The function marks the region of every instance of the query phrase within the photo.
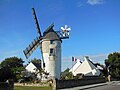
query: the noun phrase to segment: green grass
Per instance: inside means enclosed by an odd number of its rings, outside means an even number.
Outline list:
[[[14,90],[52,90],[52,88],[50,87],[44,86],[46,87],[33,86],[14,86]]]

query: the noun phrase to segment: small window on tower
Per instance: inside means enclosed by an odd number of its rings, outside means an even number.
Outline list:
[[[52,47],[50,50],[50,56],[53,55],[54,55],[54,49]]]
[[[53,44],[53,40],[52,41],[51,39],[50,44]]]

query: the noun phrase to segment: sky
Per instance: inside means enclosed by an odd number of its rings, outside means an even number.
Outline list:
[[[120,20],[120,0],[0,0],[0,62],[1,62],[6,58],[16,56],[23,59],[26,63],[31,59],[36,58],[41,58],[41,55],[39,47],[29,58],[30,59],[26,59],[23,53],[23,50],[36,38],[38,34],[37,33],[36,28],[33,17],[31,8],[34,7],[36,11],[37,17],[41,30],[42,34],[48,26],[53,22],[54,22],[54,29],[55,31],[59,31],[61,26],[68,25],[71,29],[70,34],[70,38],[68,39],[64,39],[62,43],[62,70],[66,69],[67,67],[71,68],[72,62],[71,57],[73,56],[81,60],[82,60],[83,56],[89,56],[93,61],[94,62],[102,63],[103,64],[105,59],[107,58],[107,55],[113,52],[120,52]]]

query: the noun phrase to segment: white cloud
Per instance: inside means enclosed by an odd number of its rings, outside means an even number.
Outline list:
[[[92,59],[94,63],[99,63],[104,64],[104,60],[107,58],[108,54],[99,54],[95,55],[90,55],[88,56]]]
[[[88,0],[87,3],[91,5],[94,5],[103,4],[103,0]]]

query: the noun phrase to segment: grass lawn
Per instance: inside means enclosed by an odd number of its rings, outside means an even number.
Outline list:
[[[14,86],[14,90],[53,90],[51,89],[53,88],[49,87],[44,86],[46,87],[33,86]]]

